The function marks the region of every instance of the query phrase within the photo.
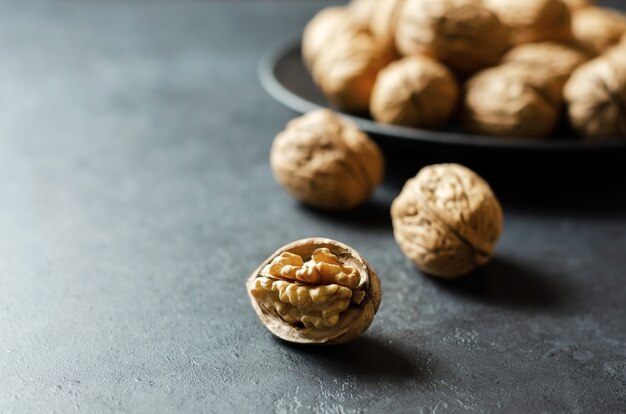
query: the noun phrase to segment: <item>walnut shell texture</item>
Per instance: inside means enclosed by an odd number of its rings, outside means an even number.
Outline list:
[[[286,129],[275,137],[271,150],[270,161],[275,178],[289,193],[302,202],[317,208],[332,210],[347,210],[357,206],[367,199],[382,179],[384,168],[383,155],[375,142],[349,122],[327,110],[318,110],[295,119],[288,123]]]
[[[562,101],[561,84],[542,75],[542,73],[519,65],[502,65],[479,72],[466,83],[466,87],[462,117],[463,127],[469,132],[488,135],[525,137],[534,137],[538,138],[547,136],[555,129],[559,116],[559,111]]]
[[[568,116],[573,127],[582,135],[594,139],[598,139],[614,137],[626,137],[626,62],[611,58],[599,57],[580,66],[569,79],[564,88],[565,99],[568,105]]]
[[[611,46],[619,42],[624,33],[626,33],[626,16],[622,13],[616,10],[609,9],[598,7],[586,7],[574,12],[572,18],[572,30],[574,38],[579,44],[595,54],[601,54]]]
[[[589,60],[592,57],[584,51],[566,44],[553,42],[541,42],[539,43],[531,43],[517,46],[506,53],[502,59],[502,63],[513,64],[520,64],[526,66],[530,69],[544,72],[546,76],[554,79],[560,83],[564,84],[576,68]]]
[[[312,67],[312,74],[315,82],[329,100],[344,110],[355,112],[367,112],[371,94],[378,72],[396,58],[393,52],[374,40],[369,32],[349,30],[337,33],[334,37],[319,54]]]
[[[449,120],[454,110],[458,100],[459,88],[454,76],[445,66],[425,56],[410,56],[402,59],[391,64],[381,71],[374,88],[370,104],[370,112],[378,122],[418,127],[431,128],[441,125]]]
[[[572,37],[570,9],[560,0],[484,0],[485,6],[499,17],[502,22],[510,28],[511,40],[512,44],[520,44],[532,42],[552,40],[568,40]]]
[[[405,0],[396,25],[395,39],[398,50],[401,54],[407,55],[424,54],[435,58],[461,74],[469,74],[486,67],[494,65],[509,46],[508,29],[494,13],[485,8],[480,0]]]
[[[393,202],[391,212],[394,236],[401,250],[421,269],[428,274],[444,278],[456,278],[467,274],[478,266],[483,265],[489,261],[503,227],[503,219],[501,207],[490,187],[484,180],[471,170],[458,164],[436,164],[424,168],[413,178],[407,181],[400,194]]]
[[[339,344],[353,340],[369,327],[380,305],[381,291],[380,282],[375,272],[358,252],[345,244],[326,238],[309,238],[290,243],[277,250],[255,270],[246,282],[246,288],[253,307],[264,326],[273,334],[286,341],[303,344]]]

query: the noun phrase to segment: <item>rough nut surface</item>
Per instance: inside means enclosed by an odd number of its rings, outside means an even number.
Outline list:
[[[559,111],[562,100],[561,83],[546,77],[541,72],[518,65],[502,65],[479,72],[466,83],[466,88],[462,118],[463,127],[469,132],[488,135],[522,137],[545,137],[553,131],[558,121]]]
[[[383,156],[377,145],[365,134],[357,129],[353,124],[326,110],[318,110],[288,122],[286,129],[275,137],[271,150],[270,161],[275,178],[288,192],[303,203],[323,209],[344,210],[356,207],[367,199],[383,178]]]
[[[552,40],[567,40],[571,38],[571,21],[570,10],[561,0],[526,0],[522,1],[512,0],[484,0],[485,6],[499,17],[501,21],[509,27],[511,36],[511,43],[516,44]]]
[[[314,81],[329,100],[342,109],[353,112],[367,112],[372,89],[379,71],[393,60],[395,56],[393,52],[374,40],[369,32],[348,30],[335,33],[333,38],[318,55],[312,67],[312,73]]]
[[[580,66],[569,79],[564,88],[565,99],[567,103],[569,119],[572,125],[581,135],[595,139],[617,137],[626,138],[626,62],[608,57],[599,57]]]
[[[380,283],[376,274],[362,257],[353,249],[341,243],[329,239],[313,238],[291,243],[281,248],[266,260],[249,278],[246,285],[252,304],[262,322],[273,334],[287,341],[301,343],[333,344],[347,342],[357,337],[369,327],[379,306],[381,298]]]
[[[581,45],[596,54],[601,54],[611,46],[619,42],[624,33],[626,33],[626,16],[618,11],[599,7],[586,7],[574,12],[572,18],[572,31],[574,39]]]
[[[400,194],[393,202],[391,212],[395,239],[405,255],[426,273],[444,278],[456,278],[471,272],[475,267],[488,262],[501,232],[503,223],[502,211],[499,203],[488,184],[474,172],[458,164],[439,164],[423,168],[417,175],[406,183]]]
[[[576,68],[589,60],[591,56],[582,50],[576,48],[565,44],[552,42],[542,42],[540,43],[531,43],[517,46],[505,54],[502,59],[502,63],[524,65],[530,70],[535,70],[543,72],[546,77],[553,78],[559,83],[564,84]]]
[[[418,127],[431,128],[441,125],[449,120],[455,108],[459,93],[459,88],[453,74],[443,65],[425,56],[414,56],[404,58],[391,64],[380,72],[373,91],[370,106],[370,111],[373,117],[379,122]]]
[[[495,14],[484,7],[480,0],[405,0],[397,22],[395,37],[397,49],[404,55],[424,54],[435,58],[461,74],[468,74],[482,68],[494,65],[509,46],[508,30]]]

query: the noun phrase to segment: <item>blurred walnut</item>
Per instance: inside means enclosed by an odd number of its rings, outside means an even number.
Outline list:
[[[297,241],[282,247],[262,263],[248,279],[246,286],[252,305],[261,321],[273,334],[286,341],[305,344],[340,344],[356,338],[369,327],[378,309],[381,299],[380,282],[375,272],[358,252],[346,245],[330,239],[312,238]]]
[[[586,7],[574,12],[572,19],[572,30],[574,38],[579,44],[596,54],[601,54],[612,45],[618,43],[626,31],[626,18],[624,14],[614,10],[597,7]]]
[[[459,89],[453,74],[446,67],[430,58],[422,56],[413,56],[404,58],[391,64],[380,73],[373,91],[370,106],[371,115],[379,122],[427,128],[436,127],[448,121],[456,105],[459,93]]]
[[[590,6],[594,4],[593,0],[562,0],[566,5],[569,9],[573,11],[581,8]]]
[[[347,8],[343,7],[329,7],[318,12],[305,28],[302,41],[302,53],[303,59],[308,68],[311,69],[320,52],[327,47],[332,41],[337,33],[348,31],[362,30],[357,23],[353,19]]]
[[[394,59],[393,51],[386,48],[374,40],[370,34],[364,31],[354,31],[350,30],[335,34],[333,38],[318,55],[312,67],[313,78],[326,97],[333,103],[345,110],[355,112],[367,112],[372,89],[379,71]]]
[[[512,44],[518,44],[549,40],[566,40],[571,38],[571,22],[569,9],[561,0],[484,0],[485,6],[497,15],[503,23],[507,25],[510,29]]]
[[[467,168],[457,164],[440,164],[426,167],[406,183],[400,194],[393,202],[391,212],[395,239],[403,252],[424,272],[444,278],[453,278],[462,276],[472,271],[475,267],[488,262],[501,232],[503,224],[502,210],[499,203],[488,184],[479,176]]]
[[[483,7],[481,0],[405,0],[396,25],[395,39],[398,50],[405,55],[425,54],[443,62],[454,70],[464,74],[471,73],[479,69],[496,64],[499,58],[508,47],[508,30],[495,14]]]
[[[558,121],[559,109],[562,101],[561,84],[543,75],[541,71],[536,71],[520,65],[505,65],[483,70],[467,81],[462,120],[465,129],[473,133],[489,135],[527,137],[544,137],[553,131]]]
[[[597,139],[615,137],[626,137],[626,62],[611,58],[599,57],[579,67],[570,78],[566,84],[564,90],[566,102],[568,106],[568,113],[571,124],[581,135]]]
[[[370,20],[370,31],[376,40],[387,47],[394,50],[396,49],[395,42],[395,33],[397,21],[403,4],[405,0],[381,0],[377,1]]]
[[[353,20],[363,27],[369,27],[371,18],[373,17],[374,10],[378,3],[382,3],[388,0],[352,0],[348,6],[348,10],[351,14]]]
[[[626,34],[622,37],[621,41],[610,48],[603,54],[603,57],[616,62],[616,63],[626,67]]]
[[[552,78],[561,84],[565,83],[574,70],[574,69],[590,59],[589,54],[577,48],[564,44],[552,42],[544,42],[540,43],[531,43],[517,46],[505,54],[502,59],[502,63],[524,65],[530,70],[540,71],[547,77]]]
[[[365,134],[360,131],[351,123],[326,110],[319,110],[295,119],[288,123],[286,129],[275,137],[272,147],[270,159],[273,172],[276,179],[288,192],[303,203],[323,209],[344,210],[355,207],[367,199],[383,178],[383,156],[377,145]]]

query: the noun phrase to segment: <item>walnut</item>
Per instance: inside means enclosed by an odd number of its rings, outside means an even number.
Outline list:
[[[597,139],[608,137],[626,137],[626,62],[604,57],[599,57],[582,65],[575,71],[566,84],[564,90],[565,99],[568,107],[568,116],[572,125],[581,135]]]
[[[379,71],[394,59],[394,53],[374,40],[368,32],[348,30],[336,34],[333,38],[318,55],[312,67],[313,78],[326,97],[333,103],[345,110],[355,112],[367,112],[372,89]]]
[[[358,31],[362,29],[352,17],[348,9],[344,7],[330,7],[319,11],[304,29],[301,48],[303,59],[308,68],[311,69],[319,54],[333,40],[335,35],[347,31]]]
[[[577,67],[589,60],[591,56],[582,50],[565,44],[552,42],[542,42],[540,43],[531,43],[517,46],[505,54],[502,59],[502,63],[508,63],[524,65],[529,69],[541,71],[548,77],[552,78],[561,84],[565,83],[576,67]]]
[[[581,8],[590,6],[594,4],[593,0],[562,0],[571,11],[574,11]]]
[[[377,145],[365,134],[357,129],[356,126],[327,110],[318,110],[293,120],[287,124],[286,129],[275,137],[271,151],[270,160],[275,178],[288,192],[303,203],[319,208],[333,210],[345,210],[353,208],[365,201],[383,178],[383,156]]]
[[[382,1],[378,0],[352,0],[349,5],[348,9],[351,14],[353,20],[363,27],[369,28],[371,19],[373,15],[374,10],[379,3],[385,2],[385,0]]]
[[[622,38],[620,42],[608,49],[602,56],[607,59],[614,61],[617,65],[626,66],[626,33]]]
[[[624,14],[614,10],[597,7],[586,7],[574,12],[572,19],[572,30],[574,38],[579,44],[596,54],[601,54],[612,45],[618,43],[623,34],[626,33],[626,18]]]
[[[369,327],[378,309],[381,299],[380,282],[375,272],[360,254],[349,246],[333,240],[321,238],[311,238],[297,241],[282,247],[265,260],[253,273],[247,281],[246,286],[252,305],[261,321],[273,334],[286,341],[305,344],[339,344],[355,339]]]
[[[380,43],[391,49],[395,50],[395,36],[396,24],[403,4],[405,0],[378,0],[374,9],[370,21],[370,30],[375,39]]]
[[[474,172],[463,166],[456,164],[439,164],[425,167],[413,178],[407,181],[400,194],[393,202],[391,212],[395,239],[404,254],[426,273],[443,278],[456,278],[469,273],[476,267],[488,262],[502,230],[503,222],[501,206],[487,183]]]
[[[403,55],[425,54],[435,58],[462,74],[468,74],[482,68],[494,65],[508,47],[508,30],[495,14],[485,8],[480,0],[405,0],[396,24],[395,40],[398,49]]]
[[[391,64],[380,72],[374,88],[370,104],[370,110],[373,117],[379,122],[427,128],[436,127],[448,121],[456,105],[459,93],[459,88],[453,74],[446,67],[430,58],[422,56],[414,56],[404,58]]]
[[[558,121],[560,106],[562,102],[561,84],[553,79],[547,78],[539,71],[519,65],[502,65],[479,72],[467,82],[466,87],[462,117],[462,125],[468,132],[490,135],[526,137],[545,137],[553,131]]]
[[[571,27],[570,10],[561,0],[484,0],[485,7],[495,13],[510,29],[512,44],[518,44],[550,40],[567,40],[571,38]]]

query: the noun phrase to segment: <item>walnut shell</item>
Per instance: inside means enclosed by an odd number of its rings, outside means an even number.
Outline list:
[[[570,9],[560,0],[484,0],[485,6],[499,17],[501,21],[509,27],[511,36],[511,43],[516,44],[552,40],[567,40],[572,38]]]
[[[286,341],[303,344],[339,344],[353,340],[369,327],[379,307],[381,299],[380,282],[375,272],[358,252],[345,244],[325,238],[310,238],[293,242],[280,248],[264,261],[252,274],[246,282],[246,288],[253,307],[264,326],[273,334]]]
[[[315,82],[329,100],[341,108],[353,112],[367,112],[371,94],[378,72],[395,58],[394,53],[375,41],[368,32],[348,30],[336,34],[330,42],[319,54],[313,65],[312,72]]]
[[[488,262],[502,231],[503,221],[501,206],[487,183],[473,171],[458,164],[439,164],[425,167],[413,178],[407,181],[400,194],[393,202],[391,212],[395,239],[404,254],[426,273],[443,278],[456,278],[467,274],[477,267]]]
[[[479,72],[466,83],[462,121],[463,127],[469,132],[488,135],[526,137],[545,137],[553,131],[558,121],[560,106],[562,102],[561,84],[542,75],[542,73],[519,65],[502,65]]]
[[[571,11],[574,11],[581,8],[590,6],[594,4],[593,0],[562,0]]]
[[[626,62],[604,57],[598,57],[577,68],[566,84],[564,90],[565,99],[568,106],[568,116],[572,125],[581,135],[596,139],[608,137],[626,137]]]
[[[590,51],[596,54],[601,54],[611,46],[619,42],[624,33],[626,33],[626,18],[624,14],[616,10],[609,9],[598,7],[586,7],[574,12],[572,18],[572,31],[574,39],[581,45]]]
[[[405,55],[425,54],[443,62],[454,70],[464,74],[472,73],[482,68],[494,65],[509,46],[507,28],[494,13],[485,8],[480,0],[405,0],[396,24],[395,40],[398,50]]]
[[[364,133],[358,130],[356,126],[327,110],[318,110],[295,119],[288,123],[286,129],[275,137],[271,150],[270,161],[275,178],[288,192],[301,202],[319,208],[333,210],[346,210],[356,207],[368,198],[383,177],[383,156],[377,145]]]
[[[363,27],[369,28],[372,17],[374,13],[374,10],[378,4],[384,2],[379,0],[352,0],[348,6],[348,10],[351,14],[353,20]]]
[[[343,7],[330,7],[320,10],[309,22],[304,29],[301,47],[303,59],[307,67],[311,69],[321,51],[327,47],[337,33],[348,31],[360,30],[359,25],[352,18],[351,14],[347,8]]]
[[[370,20],[370,30],[374,38],[381,44],[390,49],[396,50],[395,39],[396,24],[404,2],[406,0],[380,0],[377,1]]]
[[[505,54],[502,59],[502,63],[524,65],[529,69],[541,71],[548,77],[552,78],[561,84],[565,83],[572,73],[574,69],[589,60],[591,56],[583,50],[565,44],[552,42],[543,42],[539,43],[531,43],[517,46]]]
[[[455,108],[459,93],[459,88],[453,74],[443,65],[425,56],[414,56],[404,58],[391,64],[381,71],[374,88],[370,104],[370,111],[375,120],[385,123],[427,128],[432,128],[443,124],[449,120]]]

